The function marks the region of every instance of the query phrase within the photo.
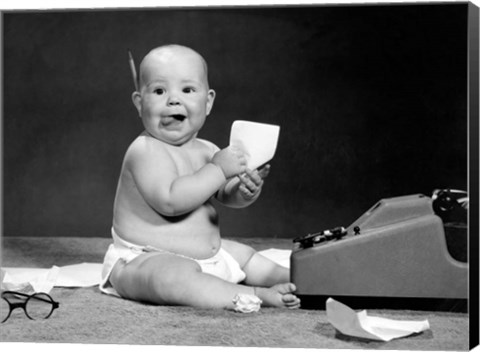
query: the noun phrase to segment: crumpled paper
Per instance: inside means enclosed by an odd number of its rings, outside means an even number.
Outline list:
[[[401,321],[372,316],[368,316],[366,309],[357,313],[349,307],[331,298],[327,298],[326,305],[327,319],[337,330],[346,335],[375,340],[388,341],[424,331],[430,328],[428,320],[418,321]]]
[[[234,306],[234,311],[242,313],[250,313],[259,311],[262,303],[261,299],[255,295],[245,294],[239,293],[241,294],[237,294],[233,300]]]
[[[272,159],[275,153],[279,136],[280,126],[268,124],[246,121],[238,120],[233,122],[231,129],[230,140],[230,146],[238,147],[244,151],[247,161],[247,166],[249,169],[253,170],[264,164]]]
[[[38,292],[49,293],[53,287],[88,287],[98,285],[101,280],[101,274],[102,264],[92,263],[83,263],[79,264],[69,265],[60,267],[54,266],[48,269],[38,268],[1,268],[3,278],[0,287],[4,290],[16,291],[31,294]]]

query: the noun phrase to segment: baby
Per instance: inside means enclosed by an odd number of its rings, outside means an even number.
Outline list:
[[[241,150],[230,147],[220,150],[214,144],[196,137],[212,108],[216,92],[209,88],[206,62],[197,52],[184,46],[169,45],[154,49],[146,55],[140,65],[138,90],[131,95],[145,129],[133,142],[126,152],[117,189],[114,207],[112,235],[114,240],[105,257],[101,286],[102,291],[129,299],[165,305],[184,305],[205,308],[222,308],[238,310],[239,306],[251,302],[276,307],[299,308],[300,300],[294,295],[295,287],[291,282],[289,270],[256,253],[251,247],[229,240],[221,239],[216,211],[211,203],[213,198],[230,207],[246,207],[257,199],[269,170],[269,165],[260,170],[249,170],[246,166],[246,159]]]

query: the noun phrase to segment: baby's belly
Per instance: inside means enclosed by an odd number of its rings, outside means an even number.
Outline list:
[[[157,248],[197,259],[204,259],[209,258],[218,252],[221,245],[221,241],[218,224],[216,211],[212,205],[208,203],[193,212],[185,215],[174,217],[163,217],[157,213],[149,219],[144,216],[139,217],[134,214],[130,214],[130,216],[122,216],[122,222],[114,221],[114,226],[118,235],[127,241],[140,245],[149,245]]]

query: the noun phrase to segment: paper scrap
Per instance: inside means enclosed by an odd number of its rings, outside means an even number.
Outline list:
[[[272,159],[275,153],[279,136],[280,126],[268,124],[239,120],[238,120],[233,122],[231,129],[230,140],[230,146],[240,147],[245,152],[247,160],[247,167],[253,170],[264,164]]]
[[[57,287],[89,287],[94,286],[100,284],[101,280],[101,275],[103,264],[99,263],[80,263],[82,264],[77,264],[65,266],[60,267],[60,271],[59,276],[55,285]]]
[[[15,291],[30,294],[37,292],[49,293],[54,286],[61,268],[54,266],[50,269],[28,268],[2,268],[5,272],[1,288],[5,290]]]
[[[349,307],[331,298],[327,298],[326,305],[327,319],[337,330],[346,335],[382,341],[388,341],[424,331],[430,328],[428,320],[418,321],[401,321],[372,316],[368,316],[366,309],[357,313]]]
[[[258,252],[260,254],[265,257],[282,266],[288,268],[290,268],[290,259],[292,251],[293,250],[278,249],[274,248],[270,248],[270,249],[263,250]]]
[[[101,276],[102,264],[98,263],[82,263],[60,267],[54,266],[50,269],[46,268],[2,268],[4,275],[1,285],[2,289],[7,290],[18,291],[31,294],[37,292],[49,293],[53,287],[88,287],[98,285],[101,280]]]

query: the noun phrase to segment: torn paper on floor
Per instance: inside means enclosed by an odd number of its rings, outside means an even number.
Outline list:
[[[28,294],[39,292],[49,293],[54,286],[57,279],[60,268],[54,265],[51,269],[29,268],[1,268],[4,273],[3,280],[1,284],[1,289],[4,290],[20,292]]]
[[[264,164],[272,159],[276,150],[278,140],[280,127],[276,125],[267,124],[254,122],[237,120],[233,122],[231,129],[230,140],[230,146],[234,146],[240,148],[245,152],[247,160],[247,165],[249,169],[253,170]]]
[[[21,292],[31,294],[37,292],[49,293],[53,287],[88,287],[98,285],[101,280],[101,276],[102,264],[92,263],[81,263],[59,267],[54,265],[51,269],[35,268],[2,268],[4,276],[1,285],[1,289]]]
[[[270,249],[263,250],[258,252],[260,254],[265,257],[282,266],[288,268],[290,268],[290,259],[292,251],[293,250],[278,249],[274,248],[270,248]]]
[[[428,320],[418,321],[402,321],[383,318],[379,317],[367,316],[366,310],[356,312],[347,306],[331,298],[328,298],[326,304],[327,319],[337,330],[346,335],[382,341],[388,341],[424,331],[430,328]]]

